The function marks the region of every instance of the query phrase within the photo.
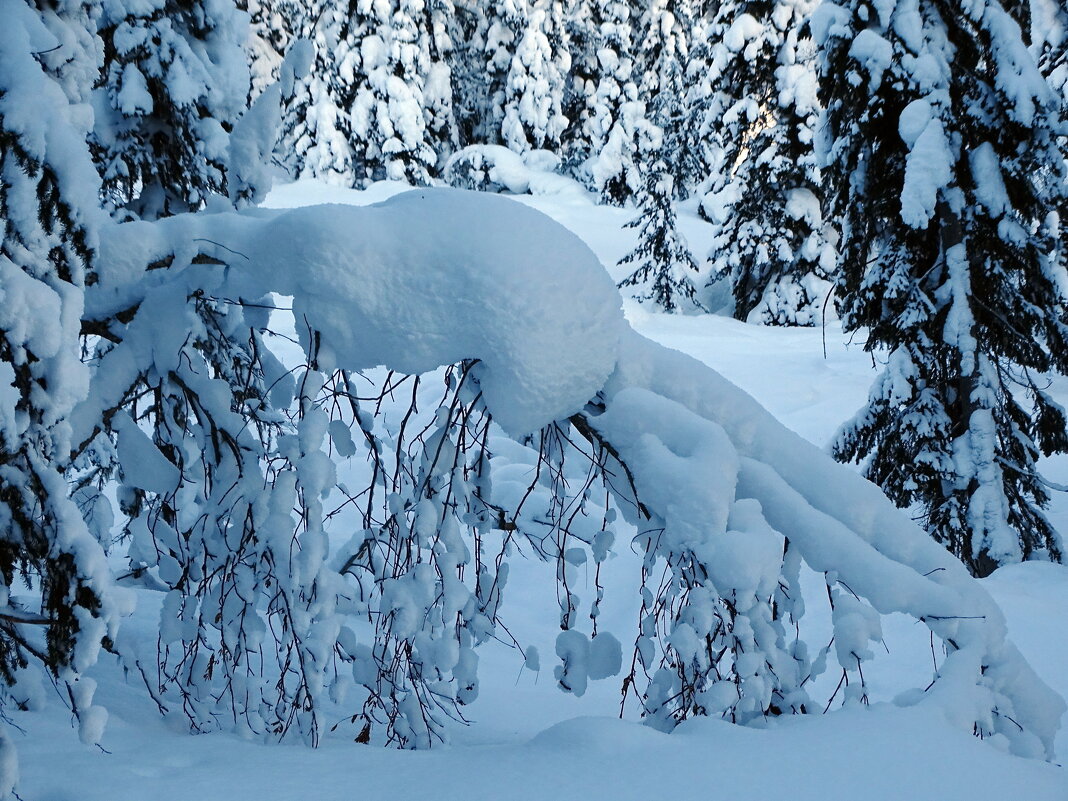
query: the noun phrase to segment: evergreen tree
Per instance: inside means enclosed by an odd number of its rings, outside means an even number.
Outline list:
[[[388,17],[376,16],[377,27],[359,43],[363,72],[367,77],[366,83],[357,87],[351,111],[353,150],[362,158],[365,180],[400,180],[415,184],[427,184],[437,161],[428,130],[424,103],[427,75],[430,69],[429,54],[419,24],[423,17],[424,0],[393,0],[392,5],[374,4],[375,10],[388,10]]]
[[[1062,102],[1040,74],[1015,21],[996,0],[969,4],[960,14],[930,0],[886,4],[855,0],[843,6],[825,5],[813,26],[824,45],[822,84],[831,138],[826,162],[835,169],[831,207],[842,228],[840,287],[846,331],[868,329],[867,349],[888,351],[886,368],[871,391],[867,407],[839,432],[833,448],[839,459],[863,461],[865,473],[899,505],[916,508],[931,534],[982,576],[1000,564],[1031,558],[1062,559],[1064,544],[1043,513],[1049,493],[1035,466],[1040,455],[1068,450],[1064,412],[1046,393],[1042,373],[1068,371],[1068,331],[1064,323],[1064,250],[1057,220],[1065,201],[1066,173],[1060,139]]]
[[[358,41],[351,32],[354,27],[363,30],[358,10],[350,15],[346,6],[322,0],[305,0],[296,33],[311,43],[313,54],[311,69],[298,80],[292,95],[285,104],[276,157],[294,178],[314,177],[331,183],[348,186],[355,181],[354,156],[349,141],[349,117],[345,109],[350,108],[355,95],[354,85],[360,79]]]
[[[447,160],[458,149],[460,135],[454,107],[455,90],[453,84],[454,37],[458,36],[456,11],[452,0],[425,0],[424,12],[420,22],[420,46],[425,53],[428,64],[423,90],[423,108],[425,113],[428,144],[434,153],[434,162],[430,172],[436,176],[440,174]]]
[[[636,269],[618,285],[621,289],[633,287],[633,294],[639,301],[650,300],[666,312],[698,307],[692,275],[699,269],[684,239],[677,229],[677,218],[672,204],[674,179],[663,157],[658,157],[649,168],[642,190],[637,197],[640,215],[625,227],[639,228],[639,242],[635,249],[621,259],[619,264],[637,264]]]
[[[526,21],[530,12],[528,0],[488,0],[485,6],[486,18],[484,25],[484,78],[481,84],[486,95],[475,101],[482,107],[478,114],[481,118],[479,144],[498,144],[501,140],[509,94],[508,84],[513,62],[526,28]]]
[[[735,101],[725,116],[732,121],[717,138],[720,148],[719,164],[731,171],[716,178],[717,193],[706,202],[720,224],[710,258],[714,267],[710,282],[727,282],[734,297],[734,315],[740,320],[755,319],[767,324],[810,325],[818,323],[835,265],[834,249],[828,242],[821,206],[820,172],[816,162],[814,139],[819,111],[812,41],[799,35],[812,5],[811,0],[780,0],[774,3],[741,3],[719,51],[729,65],[722,75]]]
[[[1020,24],[1029,44],[1029,48],[1037,61],[1041,72],[1063,96],[1068,97],[1068,8],[1056,0],[1031,0],[1028,4],[1021,3],[1021,7],[1014,16]]]
[[[587,48],[583,69],[591,71],[581,88],[585,92],[577,121],[582,127],[579,141],[571,157],[572,164],[581,155],[586,159],[575,167],[577,172],[607,204],[622,205],[640,189],[642,180],[638,166],[639,154],[657,134],[647,118],[645,102],[640,98],[634,73],[633,10],[625,0],[592,0],[587,23],[590,31],[585,43]]]
[[[570,68],[570,55],[566,48],[566,35],[558,0],[538,0],[528,14],[511,61],[504,90],[505,95],[501,135],[504,142],[510,149],[522,154],[533,148],[559,152],[561,145],[561,137],[567,125],[562,109],[564,79]]]
[[[246,45],[251,73],[251,95],[254,99],[268,86],[279,79],[282,61],[290,45],[296,37],[304,10],[297,0],[238,0],[238,7],[249,13],[250,29]]]
[[[492,141],[493,136],[490,115],[486,113],[486,99],[493,96],[492,81],[495,72],[487,63],[492,54],[487,44],[490,30],[493,6],[489,4],[490,0],[456,0],[454,7],[452,44],[450,67],[453,95],[453,108],[459,147]]]
[[[361,0],[342,6],[318,0],[309,32],[315,48],[315,65],[287,107],[280,149],[294,175],[321,177],[333,182],[363,187],[372,181],[387,179],[425,185],[457,144],[457,135],[453,114],[451,76],[447,61],[451,6],[437,2],[429,7],[421,0],[394,0],[390,3]]]
[[[686,73],[690,63],[690,37],[694,35],[695,21],[691,0],[654,0],[643,15],[640,28],[643,32],[639,61],[641,68],[639,87],[640,97],[649,98],[647,112],[649,119],[663,131],[663,145],[661,151],[672,179],[676,197],[685,197],[698,181],[704,178],[699,131],[694,125],[695,110],[693,106],[696,95],[690,92]]]
[[[569,46],[571,68],[565,79],[562,110],[568,124],[562,137],[560,156],[565,170],[572,174],[579,174],[581,167],[590,156],[592,144],[589,138],[589,118],[590,107],[587,99],[594,94],[599,66],[597,58],[597,45],[598,33],[594,26],[590,2],[586,0],[570,0],[565,9],[564,28]]]
[[[230,0],[152,0],[146,3],[117,1],[105,3],[100,32],[104,45],[104,63],[92,141],[94,156],[103,179],[103,190],[110,206],[146,219],[202,208],[211,194],[226,195],[229,131],[246,106],[250,85],[249,71],[242,46],[246,30],[245,20]]]
[[[118,617],[104,555],[70,498],[64,475],[72,445],[69,415],[86,390],[87,373],[79,358],[78,341],[84,287],[91,278],[99,214],[97,181],[85,143],[88,107],[72,105],[72,98],[88,96],[88,86],[76,87],[84,64],[75,57],[95,49],[68,49],[69,62],[45,58],[67,45],[90,40],[97,10],[91,3],[47,4],[45,11],[23,0],[0,0],[0,243],[0,596],[0,703],[23,699],[19,682],[42,667],[63,686],[88,743],[99,740],[102,712],[92,706],[93,684],[76,680],[92,664]],[[15,786],[14,760],[6,757],[0,765],[0,794],[7,795]],[[12,747],[5,734],[0,736],[4,750]],[[20,589],[39,602],[19,597]]]

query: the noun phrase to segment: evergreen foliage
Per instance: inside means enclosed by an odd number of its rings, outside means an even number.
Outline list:
[[[317,0],[306,0],[308,5],[299,30],[300,36],[311,43],[313,54],[311,69],[299,79],[285,107],[278,150],[279,161],[296,177],[316,177],[329,182],[345,185],[355,181],[354,155],[349,141],[350,117],[349,110],[355,97],[355,87],[361,78],[358,44],[350,35],[351,29],[365,30],[368,24],[357,12],[349,16],[342,7]]]
[[[86,61],[49,58],[61,48],[91,57],[97,49],[71,46],[91,42],[97,6],[75,3],[42,11],[23,0],[0,1],[4,30],[0,38],[0,292],[4,297],[0,309],[0,704],[22,705],[42,668],[64,689],[87,742],[96,742],[104,713],[93,705],[93,684],[80,678],[114,630],[121,607],[113,596],[105,555],[70,496],[65,478],[72,442],[68,416],[86,391],[87,373],[78,352],[82,291],[93,280],[97,227],[102,223],[96,194],[99,186],[85,147],[87,108],[76,101],[88,97],[88,87],[80,81]],[[10,793],[14,782],[6,762],[0,770],[0,793]],[[0,735],[5,750],[12,747],[5,733]]]
[[[640,216],[628,223],[626,227],[639,228],[639,242],[635,249],[620,260],[620,265],[633,263],[637,265],[633,272],[619,284],[620,289],[633,287],[632,293],[639,301],[650,300],[666,312],[699,308],[693,277],[698,267],[684,239],[677,229],[677,217],[672,204],[674,193],[673,178],[667,164],[662,158],[657,158],[650,167],[638,200]]]
[[[814,138],[820,109],[817,97],[813,42],[801,33],[812,4],[806,0],[782,0],[774,3],[740,3],[734,18],[722,20],[723,37],[715,59],[722,63],[722,85],[728,87],[718,101],[725,109],[725,124],[714,138],[720,172],[713,180],[713,194],[706,198],[702,209],[720,223],[710,257],[713,267],[710,283],[726,282],[734,298],[733,315],[742,321],[751,318],[766,324],[817,325],[836,264],[821,206],[821,174],[816,162]]]
[[[1064,544],[1043,513],[1050,494],[1035,465],[1039,457],[1068,449],[1064,412],[1046,394],[1044,374],[1068,370],[1063,288],[1064,250],[1057,217],[1065,202],[1065,165],[1061,142],[1063,102],[1039,73],[1014,20],[996,0],[970,3],[958,15],[925,0],[888,7],[859,0],[822,9],[817,29],[825,44],[822,88],[830,122],[831,208],[842,228],[840,289],[846,330],[868,329],[867,348],[886,351],[888,362],[865,407],[838,435],[834,448],[840,460],[863,460],[864,470],[898,505],[915,508],[931,534],[982,576],[1000,564],[1035,557],[1063,559]]]
[[[504,89],[505,97],[502,126],[502,139],[509,148],[520,154],[534,148],[560,151],[561,137],[567,125],[562,109],[565,77],[570,69],[570,60],[559,0],[539,0],[528,13],[513,54]]]
[[[92,144],[109,206],[140,217],[153,218],[202,208],[211,194],[226,195],[226,166],[230,131],[247,104],[250,87],[249,70],[243,46],[247,22],[230,0],[152,0],[146,3],[104,3],[100,27],[104,59]]]
[[[662,130],[663,142],[660,152],[673,179],[675,198],[685,197],[705,176],[699,132],[700,125],[694,123],[700,108],[690,87],[697,81],[686,73],[692,67],[695,72],[701,69],[696,59],[692,61],[690,55],[695,22],[691,0],[654,0],[641,18],[640,28],[643,32],[641,39],[639,95],[649,99],[647,111],[650,120]]]
[[[642,179],[638,165],[641,151],[649,146],[650,138],[655,136],[654,127],[648,120],[644,100],[639,97],[634,65],[633,25],[637,22],[633,7],[624,0],[591,0],[588,24],[591,31],[586,45],[594,51],[586,56],[586,64],[593,67],[591,76],[585,83],[584,108],[580,109],[578,119],[583,127],[580,140],[589,148],[580,173],[606,204],[622,205],[640,189]]]

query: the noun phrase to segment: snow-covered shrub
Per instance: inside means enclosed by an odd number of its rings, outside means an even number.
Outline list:
[[[575,183],[571,180],[553,174],[559,166],[559,158],[546,150],[529,150],[522,156],[502,146],[492,145],[471,145],[454,154],[446,163],[443,172],[444,181],[455,188],[492,192],[505,192],[517,194],[565,191]]]
[[[506,148],[499,146],[473,145],[463,149],[450,157],[443,171],[443,180],[451,186],[462,189],[493,192],[510,191],[510,187],[514,182],[514,176],[524,171],[522,158]]]

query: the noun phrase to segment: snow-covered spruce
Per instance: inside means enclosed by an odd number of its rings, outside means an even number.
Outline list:
[[[640,49],[636,56],[639,69],[639,95],[648,99],[647,115],[664,133],[661,153],[673,182],[673,197],[686,197],[694,186],[706,178],[699,118],[704,99],[699,87],[701,83],[686,74],[692,68],[695,73],[704,71],[696,58],[691,58],[691,38],[695,33],[696,16],[691,0],[656,0],[648,5],[639,21]],[[701,42],[696,44],[699,51],[705,42]]]
[[[640,215],[626,226],[640,228],[639,242],[635,249],[620,260],[620,264],[636,264],[634,271],[619,284],[619,288],[629,288],[638,300],[650,300],[665,311],[700,308],[696,300],[697,291],[693,279],[698,267],[684,239],[677,229],[677,218],[671,201],[674,193],[674,181],[665,160],[658,158],[650,166],[641,192],[638,197]]]
[[[1030,558],[1063,559],[1066,547],[1043,513],[1050,493],[1036,466],[1039,456],[1068,450],[1065,412],[1047,395],[1043,373],[1068,373],[1068,333],[1062,316],[1065,305],[1064,241],[1058,216],[1066,198],[1062,97],[1043,79],[1012,15],[996,0],[967,3],[960,13],[947,16],[938,4],[920,0],[887,4],[857,1],[822,6],[813,28],[824,45],[823,86],[830,130],[826,156],[833,193],[830,208],[842,227],[840,292],[846,330],[867,329],[867,348],[889,350],[885,370],[872,388],[868,405],[839,432],[834,448],[839,459],[863,461],[865,474],[902,507],[917,507],[929,532],[982,576],[1000,565]]]
[[[509,148],[522,154],[533,148],[559,151],[567,121],[562,110],[565,77],[570,69],[570,54],[566,48],[566,31],[563,23],[561,5],[557,0],[538,0],[526,15],[525,23],[518,37],[504,87],[504,102],[501,138]]]
[[[315,45],[315,65],[287,104],[279,155],[295,176],[315,176],[343,185],[364,186],[374,180],[389,179],[425,185],[455,149],[457,138],[452,109],[452,86],[447,58],[451,50],[452,6],[439,0],[425,5],[421,0],[395,0],[391,3],[359,2],[349,6],[306,0],[311,5],[300,33]]]
[[[641,176],[638,165],[644,155],[658,144],[658,130],[648,119],[645,100],[639,96],[634,67],[633,25],[637,22],[635,9],[625,0],[592,0],[582,21],[586,30],[580,40],[585,48],[575,53],[579,74],[584,77],[574,86],[577,96],[571,101],[574,111],[569,115],[574,131],[567,158],[575,174],[599,194],[603,202],[621,206],[641,188]]]
[[[251,72],[251,97],[255,98],[265,89],[279,80],[282,61],[292,42],[296,39],[299,20],[297,0],[245,0],[237,5],[249,13],[249,31],[245,44]]]
[[[202,208],[211,194],[226,194],[229,131],[246,106],[251,81],[242,45],[247,28],[247,16],[237,11],[231,0],[198,0],[178,3],[173,0],[152,0],[144,3],[104,2],[99,32],[104,46],[104,63],[95,104],[96,116],[91,141],[108,203],[113,208],[148,218]]]
[[[826,667],[829,650],[809,651],[797,586],[801,562],[827,575],[845,703],[865,701],[864,665],[879,638],[878,614],[901,611],[923,620],[948,651],[928,691],[900,697],[899,703],[936,703],[961,728],[1005,735],[1015,753],[1048,757],[1062,707],[1007,641],[1000,612],[962,566],[904,517],[873,487],[785,430],[749,398],[697,362],[643,340],[624,326],[612,284],[583,244],[539,214],[505,199],[446,190],[418,190],[370,208],[314,207],[292,211],[201,215],[117,226],[104,242],[101,279],[88,293],[87,315],[106,319],[137,305],[123,342],[97,366],[91,399],[79,408],[78,426],[90,425],[124,400],[125,376],[142,374],[172,350],[136,331],[142,313],[157,321],[183,314],[184,298],[237,302],[275,292],[291,297],[307,364],[265,397],[278,408],[297,400],[268,462],[280,465],[260,506],[253,502],[213,537],[252,537],[254,553],[286,554],[269,592],[260,575],[233,584],[243,599],[287,594],[300,668],[295,691],[274,699],[314,735],[327,701],[350,705],[361,739],[425,746],[442,734],[442,716],[478,692],[474,646],[497,631],[510,541],[519,537],[558,561],[562,586],[559,684],[574,692],[617,669],[622,657],[611,631],[589,638],[578,625],[578,598],[568,586],[569,565],[602,561],[613,540],[615,511],[591,516],[587,506],[600,486],[637,528],[646,555],[643,618],[624,687],[638,694],[646,717],[660,729],[701,713],[743,722],[824,704],[808,697],[807,684]],[[216,670],[200,696],[223,713],[233,701],[230,679],[243,671],[225,645],[257,624],[206,576],[197,614],[223,623],[203,627],[185,614],[182,597],[163,609],[169,641],[192,643]],[[411,375],[458,362],[422,432],[407,434],[368,413],[346,374],[381,364]],[[329,454],[354,454],[357,441],[371,457],[379,501],[333,485]],[[348,546],[331,548],[323,494],[333,489],[356,502],[363,515]],[[151,519],[146,544],[148,574],[160,575],[168,528]],[[170,480],[144,443],[128,448],[144,482]],[[232,385],[213,377],[197,398],[233,398]],[[514,442],[489,433],[489,415]],[[239,709],[238,726],[258,720]],[[456,285],[467,287],[462,304],[453,297]],[[499,558],[480,556],[495,541]]]
[[[1037,63],[1041,72],[1061,95],[1068,98],[1068,9],[1054,0],[1030,0],[1026,13],[1019,7],[1019,21],[1029,48]]]
[[[711,179],[712,190],[702,203],[702,212],[719,226],[709,258],[712,265],[711,284],[725,282],[734,298],[733,316],[767,324],[817,325],[835,268],[835,254],[821,207],[821,177],[815,157],[815,129],[819,112],[813,42],[801,34],[813,5],[810,0],[782,0],[773,4],[735,4],[732,16],[725,4],[717,17],[721,39],[713,48],[713,61],[718,79],[713,111],[722,114],[722,124],[715,124],[710,136],[717,170]]]
[[[52,63],[35,55],[86,42],[87,8],[60,9],[47,15],[46,26],[35,8],[21,0],[0,0],[0,203],[0,718],[7,729],[9,708],[30,705],[40,696],[44,672],[61,688],[87,744],[98,742],[107,713],[93,703],[95,683],[81,675],[95,662],[103,642],[113,636],[123,604],[112,588],[103,550],[71,497],[63,473],[72,446],[68,414],[86,392],[89,377],[78,356],[83,289],[92,270],[97,228],[104,222],[97,195],[99,186],[85,147],[87,108],[79,104],[78,61]],[[18,781],[15,745],[1,732],[0,796],[8,797]],[[88,518],[98,508],[97,495],[89,492],[78,497]]]

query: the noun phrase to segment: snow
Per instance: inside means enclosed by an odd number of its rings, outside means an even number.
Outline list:
[[[864,67],[868,73],[872,92],[876,90],[882,81],[883,74],[892,64],[892,45],[875,31],[868,29],[864,29],[854,39],[849,51],[849,55]]]
[[[81,746],[70,736],[68,715],[54,702],[46,713],[17,714],[29,736],[12,735],[20,752],[23,797],[138,800],[148,785],[160,801],[183,798],[348,799],[356,786],[369,797],[517,799],[704,797],[713,778],[717,794],[742,798],[861,799],[939,798],[999,801],[1026,788],[1027,801],[1060,801],[1068,792],[1064,768],[1004,753],[1001,734],[984,744],[950,723],[946,713],[961,697],[905,706],[891,703],[931,657],[925,627],[900,614],[878,620],[840,584],[832,622],[820,576],[806,592],[807,618],[841,635],[840,661],[875,651],[868,678],[872,703],[818,715],[768,719],[759,730],[708,719],[690,721],[669,735],[613,717],[619,706],[618,680],[597,680],[617,673],[627,654],[638,599],[627,596],[639,564],[624,545],[604,562],[608,594],[616,593],[592,639],[581,631],[553,632],[553,600],[541,565],[514,564],[508,587],[516,603],[510,629],[526,646],[524,655],[492,643],[479,651],[479,697],[465,711],[475,726],[454,731],[454,746],[413,754],[327,739],[320,749],[253,744],[226,733],[194,738],[160,720],[135,673],[126,677],[107,656],[95,670],[96,702],[110,711],[100,750]],[[378,288],[358,263],[374,255],[383,274],[421,297],[435,297],[447,277],[479,290],[482,270],[498,282],[514,280],[497,255],[545,280],[533,302],[542,319],[553,303],[569,313],[592,311],[602,329],[554,331],[555,357],[592,359],[603,372],[620,362],[601,424],[627,446],[657,454],[674,476],[722,488],[703,499],[736,568],[722,571],[743,590],[775,580],[767,566],[779,543],[777,530],[799,528],[797,543],[811,563],[843,566],[842,580],[879,609],[984,608],[991,624],[956,626],[965,642],[961,658],[941,662],[946,673],[999,642],[993,595],[1004,611],[1009,634],[1041,677],[1065,694],[1068,656],[1059,633],[1068,610],[1068,569],[1035,563],[1004,568],[975,588],[929,541],[914,538],[910,525],[863,481],[841,482],[818,449],[863,400],[872,378],[870,358],[857,347],[847,349],[834,322],[826,330],[766,329],[716,317],[666,317],[626,303],[626,315],[638,331],[717,368],[726,378],[712,375],[697,362],[622,330],[618,294],[610,304],[598,262],[577,240],[549,243],[545,220],[509,199],[420,190],[368,209],[319,208],[302,213],[269,211],[219,220],[220,230],[242,225],[241,235],[223,243],[265,265],[254,286],[297,295],[327,277],[336,297],[320,297],[315,324],[339,333],[341,306],[353,315],[410,315],[410,309],[374,309]],[[571,197],[527,195],[520,199],[572,227],[610,267],[634,242],[620,226],[631,215]],[[335,359],[410,358],[417,367],[457,356],[439,343],[419,341],[397,326],[365,343],[349,342],[335,332]],[[522,408],[503,403],[501,419],[520,429],[578,399],[608,373],[570,378]],[[492,323],[496,335],[531,311],[495,295],[503,307],[491,320],[468,321],[442,307],[436,326],[455,325],[463,352],[476,358]],[[361,194],[305,183],[280,187],[269,202],[380,201],[399,187],[378,184]],[[426,259],[419,240],[452,236],[472,238],[471,265]],[[154,640],[159,594],[140,590],[141,609],[123,628],[126,637]],[[583,697],[561,693],[540,668],[563,650],[569,679],[584,684]],[[649,472],[636,478],[667,497],[649,500],[689,521],[676,502],[693,502]],[[395,263],[384,261],[374,245],[387,240],[406,243]],[[298,250],[312,264],[309,275],[283,274]],[[591,353],[586,337],[617,331],[612,347]],[[679,221],[698,240],[709,235],[688,208]],[[420,220],[419,237],[392,227],[391,216]],[[575,565],[581,593],[592,590],[592,566]],[[878,558],[899,562],[899,579],[879,587],[886,573]],[[539,367],[518,342],[505,341],[526,369]],[[905,566],[922,563],[947,569],[922,579]],[[562,291],[575,280],[589,281],[581,299]],[[343,451],[350,444],[333,427],[323,431]],[[838,676],[817,681],[825,703]],[[414,257],[436,266],[408,276]],[[209,220],[187,236],[217,234]],[[330,237],[343,259],[308,232]],[[1068,750],[1064,735],[1055,743],[1060,759]],[[773,426],[772,414],[801,435]],[[708,532],[682,530],[681,536],[702,539]],[[337,265],[352,263],[352,274],[337,274]],[[997,654],[1006,666],[1015,667],[1011,654]],[[768,412],[728,381],[755,395]],[[894,654],[884,656],[879,634]],[[696,429],[706,441],[686,439]],[[1068,508],[1055,521],[1068,523]]]
[[[369,207],[323,206],[241,216],[222,214],[166,221],[158,227],[181,242],[218,243],[220,255],[237,254],[257,269],[228,275],[234,296],[261,297],[269,291],[294,296],[294,317],[308,323],[297,330],[306,344],[309,329],[320,331],[341,368],[357,370],[383,365],[415,375],[466,359],[481,359],[478,372],[485,399],[497,423],[511,434],[527,434],[581,407],[601,387],[614,366],[623,319],[618,292],[592,253],[577,237],[563,235],[549,218],[499,196],[439,188],[411,191]],[[103,244],[105,278],[129,274],[132,265],[150,263],[159,257],[145,254],[143,229],[125,225]],[[538,275],[536,296],[530,293],[529,275]],[[420,221],[417,235],[409,222],[414,216]],[[397,303],[396,298],[420,298],[419,302]]]
[[[920,114],[908,113],[917,104],[913,103],[902,112],[901,134],[906,143],[914,136],[906,161],[905,180],[901,195],[901,217],[904,222],[914,228],[924,229],[934,215],[940,191],[945,188],[953,176],[953,157],[941,120],[925,118],[921,124],[917,118]]]
[[[499,145],[472,145],[458,151],[449,158],[443,170],[443,174],[447,183],[462,188],[509,192],[513,194],[584,196],[584,191],[578,182],[554,171],[559,165],[559,158],[545,150],[528,150],[522,155]]]
[[[117,449],[119,461],[125,476],[125,484],[155,493],[167,493],[176,489],[179,482],[179,472],[177,467],[166,459],[145,433],[138,427],[126,412],[120,412],[115,416],[114,427],[118,435]]]
[[[976,190],[976,197],[991,216],[997,218],[1009,211],[1011,206],[996,152],[990,143],[984,143],[969,154],[969,161]]]

